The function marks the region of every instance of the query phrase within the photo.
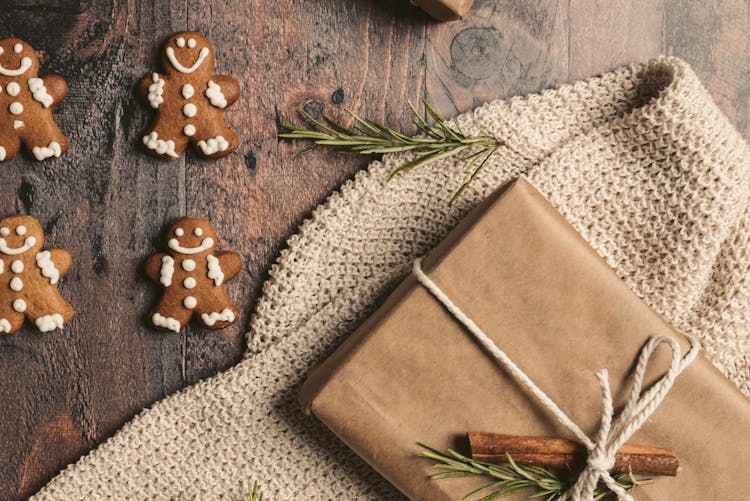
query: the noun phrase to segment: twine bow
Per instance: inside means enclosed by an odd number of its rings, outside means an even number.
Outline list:
[[[459,321],[472,333],[479,343],[547,409],[564,426],[584,444],[588,452],[586,465],[571,488],[563,496],[563,501],[591,501],[596,487],[600,480],[623,501],[633,501],[633,497],[612,478],[609,472],[614,465],[616,452],[643,424],[661,403],[677,377],[696,357],[701,345],[694,337],[686,336],[690,344],[688,352],[683,356],[679,345],[675,339],[665,336],[651,337],[641,350],[633,377],[634,381],[625,407],[615,418],[611,391],[606,368],[595,373],[602,392],[602,420],[594,440],[590,439],[572,419],[568,417],[550,397],[545,393],[458,307],[451,300],[421,269],[421,259],[416,259],[413,266],[413,272],[420,283]],[[660,344],[667,344],[672,349],[672,359],[668,370],[647,390],[643,392],[643,382],[651,356]]]

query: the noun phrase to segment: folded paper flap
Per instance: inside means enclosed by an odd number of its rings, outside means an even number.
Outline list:
[[[482,216],[472,215],[426,259],[424,269],[462,309],[468,313],[523,370],[589,434],[596,428],[601,412],[600,393],[593,372],[607,367],[619,403],[630,388],[627,377],[645,340],[652,335],[680,336],[627,289],[607,266],[525,181],[517,181],[501,197],[489,201]],[[412,499],[458,499],[483,482],[477,479],[428,480],[432,462],[415,458],[418,440],[440,448],[455,446],[455,440],[471,430],[521,435],[570,437],[478,344],[412,275],[367,323],[351,338],[331,377],[314,399],[313,412],[368,462]],[[677,380],[670,394],[642,429],[629,441],[674,449],[686,470],[675,479],[662,479],[639,489],[638,500],[675,499],[702,499],[700,492],[711,492],[726,500],[741,490],[750,491],[747,454],[750,431],[750,402],[706,360],[699,357]],[[649,381],[659,376],[668,365],[668,349],[653,360]],[[525,493],[507,499],[526,499]]]

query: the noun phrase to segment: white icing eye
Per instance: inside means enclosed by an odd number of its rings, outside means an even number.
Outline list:
[[[193,232],[195,236],[199,237],[203,235],[203,231],[202,228],[198,227],[196,227]]]
[[[175,229],[175,235],[179,237],[183,236],[184,235],[184,231],[182,228],[179,228]]]
[[[22,44],[18,43],[16,43],[13,49],[15,53],[20,53],[23,51],[23,47]]]
[[[2,227],[1,229],[0,227],[0,233],[2,236],[6,236],[10,234],[10,230],[6,227]]]
[[[196,40],[192,38],[190,38],[189,40],[188,38],[187,44],[189,48],[194,48],[196,45]]]
[[[26,234],[27,233],[27,229],[25,226],[21,225],[19,225],[16,229],[16,231],[17,235],[22,236]]]
[[[176,45],[181,48],[185,46],[185,40],[183,37],[179,37],[176,41]]]

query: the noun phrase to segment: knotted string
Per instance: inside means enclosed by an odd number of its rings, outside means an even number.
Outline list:
[[[595,373],[602,391],[602,420],[594,440],[590,439],[573,420],[566,415],[555,402],[538,387],[482,330],[473,320],[469,317],[423,272],[420,258],[413,263],[413,272],[418,280],[476,339],[483,348],[488,352],[548,410],[557,420],[583,443],[587,450],[587,462],[575,483],[563,496],[563,501],[590,501],[594,499],[594,492],[600,479],[622,501],[634,501],[630,494],[614,480],[608,471],[614,466],[616,452],[642,425],[655,411],[671,388],[677,376],[695,359],[700,348],[699,342],[694,337],[686,336],[691,347],[684,357],[676,340],[667,336],[651,337],[641,350],[633,377],[634,382],[626,405],[615,419],[613,401],[606,368]],[[660,344],[667,344],[672,350],[672,358],[669,370],[646,391],[641,391],[647,367],[653,353]]]

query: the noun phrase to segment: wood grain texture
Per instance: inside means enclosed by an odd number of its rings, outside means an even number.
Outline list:
[[[0,165],[0,216],[28,212],[46,227],[48,245],[69,249],[75,264],[60,288],[78,313],[66,330],[42,335],[27,327],[12,336],[0,336],[0,500],[20,499],[35,491],[65,465],[111,435],[138,411],[176,390],[231,366],[241,358],[249,317],[269,267],[292,232],[327,195],[368,162],[321,151],[301,158],[294,155],[300,146],[277,140],[280,123],[296,121],[299,108],[344,118],[343,107],[413,132],[405,104],[425,96],[446,116],[465,111],[486,100],[532,92],[669,51],[692,62],[731,120],[748,131],[748,7],[743,1],[642,0],[632,3],[584,0],[478,0],[465,20],[448,24],[437,23],[404,0],[236,1],[61,1],[50,3],[23,0],[4,4],[0,17],[6,36],[22,37],[40,52],[42,74],[57,73],[65,77],[71,90],[54,115],[72,144],[63,158],[39,164],[25,155]],[[237,152],[219,161],[202,161],[192,152],[171,163],[152,158],[140,150],[140,138],[151,113],[135,99],[134,86],[143,74],[157,69],[159,44],[171,33],[186,29],[203,31],[217,50],[216,72],[234,76],[242,85],[241,99],[226,112],[226,119],[243,140]],[[226,288],[243,314],[232,327],[215,333],[193,326],[177,336],[149,330],[144,319],[159,290],[144,278],[141,267],[146,256],[163,249],[163,229],[180,215],[209,216],[220,237],[219,247],[242,254],[245,268]]]
[[[667,2],[664,29],[664,52],[682,57],[692,66],[719,106],[733,124],[744,133],[746,140],[750,140],[750,3],[744,0],[677,0]]]

